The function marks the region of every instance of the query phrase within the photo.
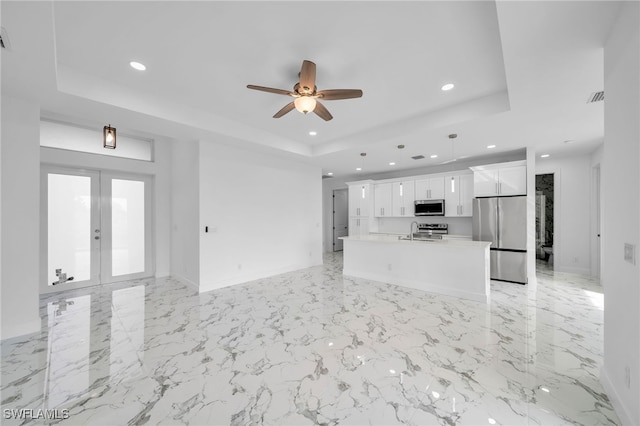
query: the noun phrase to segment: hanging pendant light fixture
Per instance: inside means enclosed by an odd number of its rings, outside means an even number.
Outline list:
[[[116,128],[110,126],[110,123],[108,126],[104,126],[103,133],[103,147],[107,149],[116,149]]]

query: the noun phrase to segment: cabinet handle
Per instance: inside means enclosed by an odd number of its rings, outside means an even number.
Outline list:
[[[499,194],[499,187],[497,182],[495,185],[495,190],[496,194]]]
[[[500,193],[502,193],[502,185],[500,182],[499,185]]]

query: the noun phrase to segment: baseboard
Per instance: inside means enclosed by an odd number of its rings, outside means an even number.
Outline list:
[[[206,283],[202,283],[199,289],[201,293],[248,282],[270,277],[303,269],[323,264],[321,263],[301,263],[278,268],[271,269],[251,272],[235,275],[231,277]]]
[[[620,397],[612,383],[604,367],[601,369],[600,380],[602,385],[606,392],[608,397],[611,402],[614,409],[620,420],[623,425],[633,425],[638,424],[633,421],[631,413],[623,403]]]
[[[196,283],[190,280],[185,277],[178,275],[175,275],[175,274],[170,277],[182,283],[193,287],[197,290],[199,290],[199,285]]]

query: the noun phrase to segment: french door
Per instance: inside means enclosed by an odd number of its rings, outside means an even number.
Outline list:
[[[41,293],[46,293],[150,276],[154,274],[152,234],[152,210],[151,206],[152,178],[148,176],[112,172],[70,169],[53,166],[43,166],[41,176]]]

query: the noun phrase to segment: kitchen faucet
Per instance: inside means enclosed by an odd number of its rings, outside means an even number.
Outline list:
[[[414,223],[416,226],[416,230],[418,230],[418,225],[417,221],[413,221],[411,224],[410,229],[410,240],[412,241],[414,240],[413,227]]]

